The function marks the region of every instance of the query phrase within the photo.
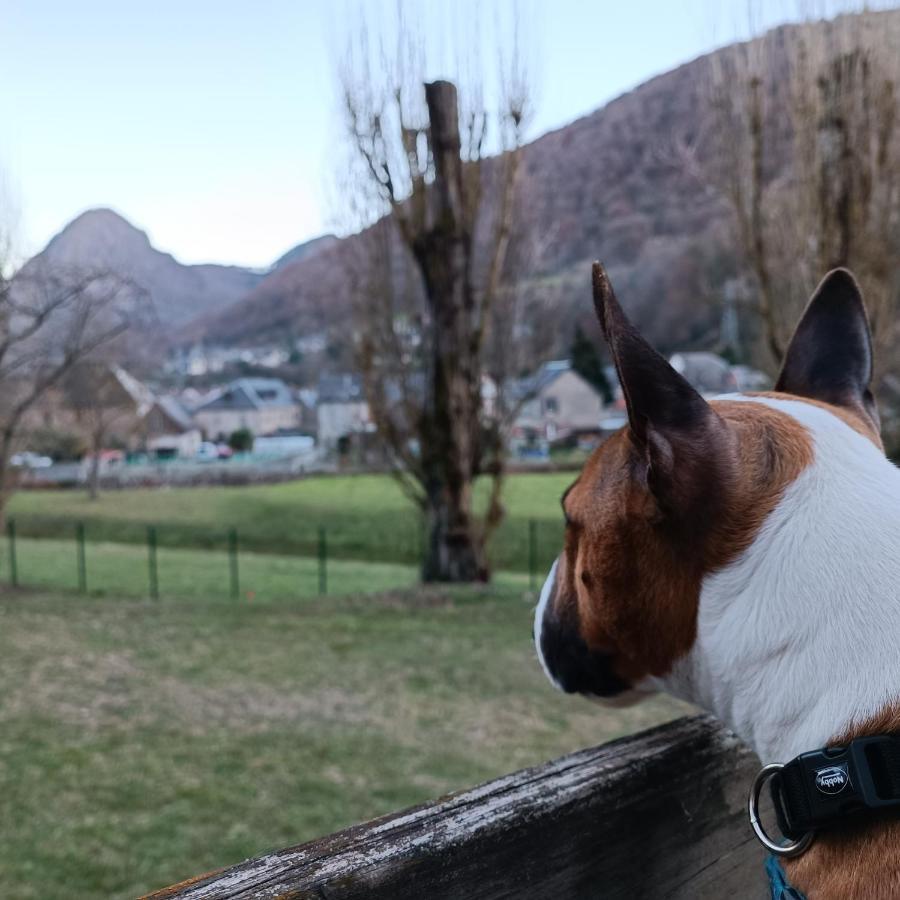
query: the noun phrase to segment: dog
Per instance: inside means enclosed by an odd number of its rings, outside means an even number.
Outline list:
[[[763,763],[784,763],[801,753],[867,735],[900,732],[900,471],[885,457],[872,390],[873,354],[869,323],[857,281],[845,268],[831,271],[816,289],[791,339],[774,392],[725,395],[708,402],[645,341],[625,315],[600,264],[594,264],[594,305],[622,386],[629,423],[595,450],[561,500],[566,522],[563,549],[543,585],[535,616],[535,644],[544,672],[559,689],[621,705],[662,690],[712,712],[754,749]],[[789,880],[811,900],[900,897],[900,816],[818,836],[808,851],[784,865]]]

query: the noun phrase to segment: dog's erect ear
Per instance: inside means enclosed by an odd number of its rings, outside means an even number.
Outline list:
[[[775,390],[825,402],[865,413],[877,424],[878,414],[869,385],[872,377],[873,359],[871,333],[859,286],[849,270],[838,268],[827,274],[814,293],[789,344]]]
[[[594,304],[605,337],[610,349],[626,401],[630,430],[636,445],[645,452],[650,466],[649,479],[653,489],[672,487],[677,479],[689,475],[688,459],[695,459],[711,451],[708,438],[711,426],[720,421],[710,406],[700,395],[640,334],[628,319],[616,298],[603,267],[594,262],[593,271]]]

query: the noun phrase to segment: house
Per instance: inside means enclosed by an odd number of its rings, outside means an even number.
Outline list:
[[[568,359],[546,362],[534,375],[513,383],[510,389],[510,396],[522,404],[513,426],[512,443],[514,451],[527,456],[529,446],[536,448],[565,440],[578,440],[579,436],[598,435],[604,411],[604,401],[597,389],[573,369]]]
[[[164,396],[156,398],[144,417],[141,426],[144,443],[147,452],[159,459],[181,458],[191,458],[195,456],[202,441],[200,429],[195,425],[189,413],[175,397]]]
[[[707,398],[726,393],[769,390],[772,386],[772,380],[764,373],[745,365],[730,365],[728,361],[714,353],[703,351],[686,351],[677,353],[670,357],[670,364],[702,395]]]
[[[77,436],[87,448],[94,447],[97,441],[114,443],[122,447],[134,447],[141,422],[156,398],[149,388],[119,365],[96,361],[81,361],[70,369],[63,380],[46,393],[29,412],[24,424],[27,429],[46,429]]]
[[[298,424],[298,407],[290,390],[281,379],[248,377],[238,379],[215,391],[200,402],[193,410],[193,420],[208,439],[225,438],[235,431],[246,428],[256,435],[265,435],[283,429],[294,429]]]
[[[726,360],[714,353],[705,351],[677,352],[668,359],[672,367],[680,374],[702,395],[707,397],[738,391],[738,383],[730,365]]]
[[[361,378],[354,374],[320,375],[316,408],[317,416],[317,433],[319,445],[327,449],[336,449],[354,436],[374,431],[368,404],[365,397]]]

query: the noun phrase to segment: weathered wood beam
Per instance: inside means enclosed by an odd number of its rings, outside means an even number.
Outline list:
[[[452,900],[548,900],[682,898],[765,897],[762,850],[752,837],[745,815],[746,793],[759,762],[741,743],[707,716],[686,719],[509,775],[428,805],[378,819],[303,845],[275,852],[151,895],[148,900]]]

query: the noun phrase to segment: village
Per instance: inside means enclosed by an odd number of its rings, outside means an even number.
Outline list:
[[[22,486],[87,484],[92,479],[111,487],[158,481],[173,484],[232,480],[239,470],[245,480],[264,480],[325,471],[382,471],[390,464],[378,441],[361,375],[353,372],[322,373],[312,385],[298,388],[276,374],[282,358],[273,350],[253,354],[257,370],[270,367],[274,374],[215,379],[229,367],[201,371],[216,382],[206,388],[156,389],[116,363],[85,362],[57,389],[49,392],[30,413],[23,447],[11,460],[20,472]],[[626,422],[625,404],[614,366],[603,365],[600,383],[567,359],[549,360],[530,374],[499,386],[486,376],[481,380],[484,416],[498,416],[498,403],[504,404],[509,461],[538,467],[560,461],[578,461]],[[703,396],[769,388],[772,383],[764,373],[743,365],[733,365],[710,351],[674,353],[670,361]],[[222,350],[212,358],[241,358]]]

